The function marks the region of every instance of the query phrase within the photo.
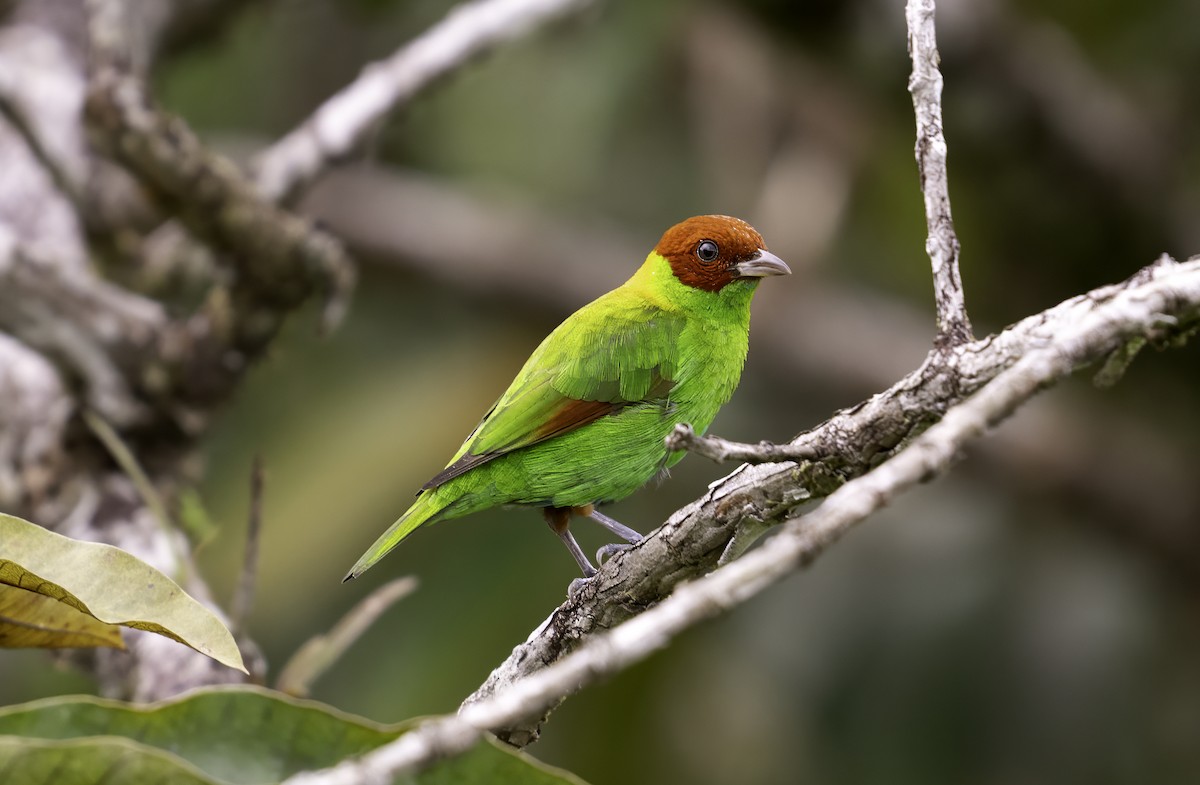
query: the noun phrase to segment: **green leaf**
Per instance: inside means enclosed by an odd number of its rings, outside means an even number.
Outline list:
[[[178,785],[221,785],[174,756],[123,738],[92,738],[64,741],[34,740],[0,736],[0,775],[4,782],[25,785],[112,785],[116,783]]]
[[[105,623],[145,630],[172,638],[230,667],[245,671],[239,650],[230,633],[213,613],[188,595],[170,578],[125,551],[108,545],[78,541],[49,531],[26,521],[0,513],[0,583],[42,595]]]
[[[0,583],[0,648],[19,648],[30,647],[53,648],[82,647],[102,647],[124,648],[119,627],[102,622],[64,603],[37,593]]]
[[[396,783],[413,783],[417,785],[586,785],[583,780],[568,772],[543,764],[526,754],[513,749],[489,736],[463,755],[434,767],[414,778],[399,779]]]
[[[386,726],[348,715],[324,705],[256,687],[223,687],[203,689],[177,699],[149,706],[129,704],[86,696],[71,696],[0,709],[0,781],[51,785],[87,785],[100,782],[94,772],[118,767],[119,775],[105,781],[136,785],[165,782],[193,785],[264,785],[278,782],[297,772],[329,767],[348,757],[360,756],[398,737],[414,723]],[[524,754],[491,740],[479,743],[466,754],[442,762],[415,777],[399,778],[396,783],[433,785],[582,785],[575,776],[546,767]],[[71,766],[71,776],[58,772],[53,779],[36,778],[59,763]]]

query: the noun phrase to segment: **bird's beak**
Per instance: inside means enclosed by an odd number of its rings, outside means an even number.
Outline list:
[[[791,271],[787,264],[778,257],[768,251],[760,249],[756,255],[747,260],[737,264],[734,268],[739,278],[757,278],[780,275],[789,275]]]

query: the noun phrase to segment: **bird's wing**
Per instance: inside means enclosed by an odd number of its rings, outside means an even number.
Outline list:
[[[511,385],[475,429],[446,468],[423,486],[422,490],[434,488],[500,455],[561,435],[632,404],[667,400],[676,380],[675,354],[683,318],[643,302],[623,303],[615,298],[602,298],[569,317],[534,352]]]

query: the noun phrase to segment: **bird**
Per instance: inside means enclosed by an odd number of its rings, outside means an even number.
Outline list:
[[[569,316],[544,339],[442,471],[422,486],[413,504],[363,554],[343,580],[358,578],[419,527],[500,506],[539,507],[547,524],[566,546],[586,579],[597,573],[568,528],[572,517],[589,517],[626,542],[600,548],[598,562],[640,542],[642,535],[599,511],[598,506],[625,498],[679,461],[685,452],[668,450],[665,439],[681,423],[702,435],[738,385],[748,350],[751,299],[761,278],[791,274],[786,263],[768,250],[760,233],[744,220],[719,214],[687,218],[669,228],[630,279]]]

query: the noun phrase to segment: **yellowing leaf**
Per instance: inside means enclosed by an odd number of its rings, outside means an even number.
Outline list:
[[[44,648],[101,647],[123,648],[119,626],[105,623],[64,603],[38,593],[0,583],[0,648],[15,648],[38,647]]]
[[[174,639],[230,667],[245,671],[240,653],[229,631],[211,611],[188,595],[170,578],[123,550],[107,545],[73,540],[12,516],[0,514],[0,582],[53,599],[102,622],[150,631]]]

